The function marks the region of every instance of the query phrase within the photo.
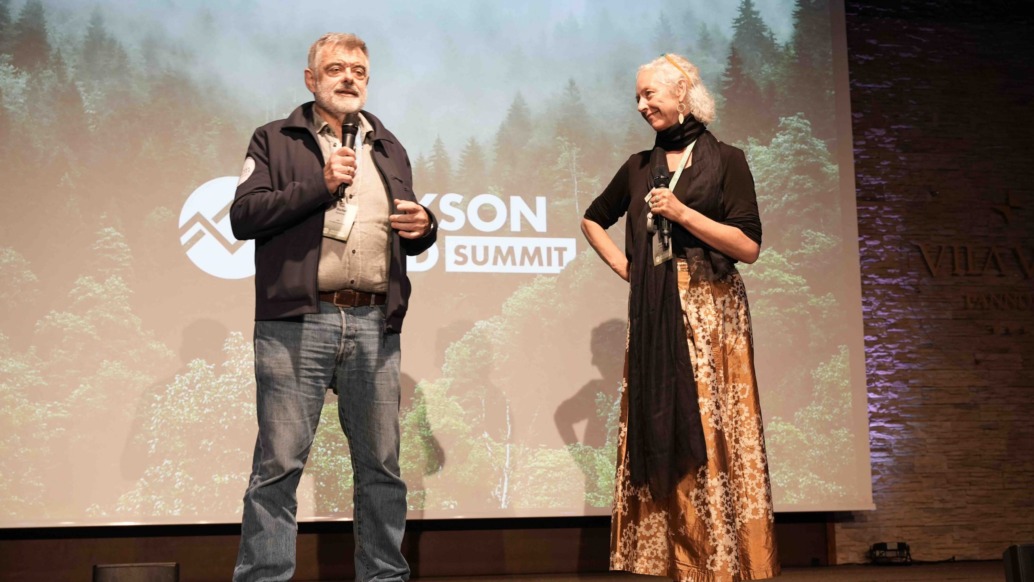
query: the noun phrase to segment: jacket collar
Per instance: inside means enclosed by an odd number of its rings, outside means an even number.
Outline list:
[[[314,102],[310,101],[299,106],[287,117],[284,128],[312,132],[312,126],[311,122],[314,114],[313,108]],[[396,138],[390,131],[386,130],[380,120],[375,116],[367,111],[360,111],[373,127],[372,135],[369,137],[376,142],[381,140],[393,143],[396,143]]]

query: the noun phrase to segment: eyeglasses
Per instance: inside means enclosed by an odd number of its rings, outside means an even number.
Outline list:
[[[353,78],[361,81],[366,80],[368,76],[368,72],[366,67],[362,65],[354,65],[332,64],[324,68],[324,72],[327,76],[336,78],[344,75],[346,71],[350,71]]]

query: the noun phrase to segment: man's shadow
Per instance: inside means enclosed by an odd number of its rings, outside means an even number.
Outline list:
[[[558,432],[584,477],[584,513],[588,514],[601,508],[601,501],[613,495],[613,491],[601,491],[599,485],[602,471],[616,472],[616,465],[599,463],[598,457],[608,444],[614,444],[617,437],[618,410],[625,357],[627,332],[625,322],[612,318],[602,323],[592,330],[590,344],[592,363],[600,373],[600,377],[589,381],[571,397],[561,403],[554,413],[554,419]],[[599,553],[588,546],[597,540],[587,538],[583,535],[579,551],[579,566],[592,566],[591,558]],[[575,427],[585,421],[583,437],[579,440]]]
[[[154,461],[160,462],[160,459],[151,459],[148,450],[150,444],[147,440],[155,435],[148,433],[146,428],[152,419],[158,403],[167,392],[169,386],[173,384],[178,376],[186,374],[190,371],[190,363],[198,359],[215,364],[222,362],[224,346],[230,331],[221,322],[211,319],[199,319],[187,325],[182,331],[182,337],[179,349],[179,366],[175,373],[154,383],[148,390],[139,397],[130,430],[120,458],[121,477],[125,480],[139,480]]]

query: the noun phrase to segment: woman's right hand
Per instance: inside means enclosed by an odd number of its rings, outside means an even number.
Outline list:
[[[629,281],[629,264],[626,256],[618,248],[600,225],[588,219],[582,218],[581,229],[590,245],[608,266],[625,281]]]

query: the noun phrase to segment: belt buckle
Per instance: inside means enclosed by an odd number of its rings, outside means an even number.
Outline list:
[[[347,307],[354,307],[358,305],[360,298],[358,292],[352,289],[347,289],[339,292],[342,294],[342,306]]]

